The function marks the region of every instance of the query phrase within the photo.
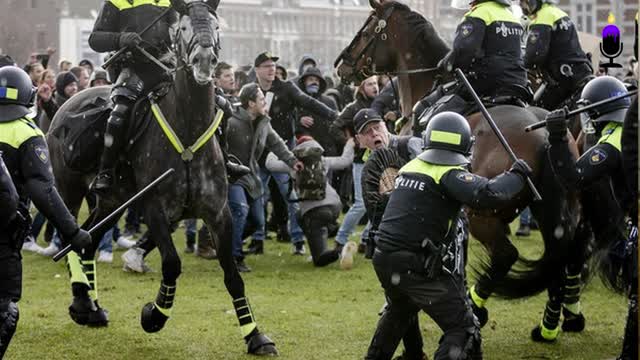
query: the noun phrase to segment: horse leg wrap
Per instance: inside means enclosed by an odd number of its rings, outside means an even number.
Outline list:
[[[574,273],[567,271],[564,288],[564,299],[562,313],[564,317],[564,320],[562,324],[562,330],[566,332],[581,332],[585,326],[585,320],[584,316],[581,312],[580,296],[581,286],[580,272]]]
[[[560,317],[561,307],[560,303],[551,301],[548,301],[546,305],[543,317],[541,324],[532,331],[532,340],[540,342],[554,342],[558,335],[560,329],[558,325]]]
[[[10,299],[0,299],[0,359],[2,359],[16,330],[19,318],[19,311],[17,303]]]
[[[169,318],[171,313],[176,291],[176,285],[167,285],[162,281],[158,294],[154,303],[148,303],[143,307],[141,317],[141,324],[144,330],[149,333],[153,333],[162,329]]]
[[[92,300],[97,301],[98,299],[97,279],[96,264],[96,260],[83,260],[82,263],[85,275],[86,275],[90,289],[89,294]]]
[[[70,281],[72,285],[75,283],[86,284],[88,288],[91,288],[87,275],[85,274],[83,266],[80,258],[77,253],[72,251],[67,256],[67,264],[70,276]]]
[[[469,289],[469,294],[470,304],[474,315],[477,319],[480,327],[484,327],[488,321],[488,311],[485,306],[484,306],[489,296],[490,295],[480,295],[483,293],[479,291],[479,287],[477,284]]]
[[[233,301],[234,308],[239,322],[241,334],[246,341],[248,338],[251,334],[257,327],[251,307],[246,296],[241,298],[235,299]]]

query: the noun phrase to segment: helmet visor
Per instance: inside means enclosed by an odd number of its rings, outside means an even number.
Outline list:
[[[472,0],[452,0],[451,3],[451,7],[457,9],[462,10],[466,10],[470,9],[470,1]]]
[[[582,131],[585,134],[593,134],[597,131],[596,130],[593,124],[593,121],[589,115],[589,111],[584,111],[579,114]],[[576,103],[578,109],[582,108],[588,105],[588,101],[581,100]]]

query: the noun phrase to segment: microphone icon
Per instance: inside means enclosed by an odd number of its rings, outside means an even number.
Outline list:
[[[620,56],[623,50],[623,44],[621,41],[621,34],[619,29],[615,24],[610,24],[605,26],[602,32],[602,41],[600,47],[601,54],[605,57],[609,58],[609,63],[604,63],[599,66],[606,68],[620,68],[624,67],[620,64],[613,62],[614,58]]]

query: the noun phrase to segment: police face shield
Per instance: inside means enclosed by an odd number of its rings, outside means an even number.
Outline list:
[[[470,2],[473,0],[452,0],[451,3],[451,7],[456,9],[463,10],[469,10],[470,8]]]

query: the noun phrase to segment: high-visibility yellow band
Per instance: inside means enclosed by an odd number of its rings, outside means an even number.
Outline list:
[[[171,127],[161,111],[158,105],[153,100],[151,103],[151,108],[155,118],[165,134],[178,153],[181,154],[184,152],[184,147],[180,140]]]
[[[121,11],[124,10],[133,8],[144,5],[151,5],[161,7],[168,7],[171,5],[170,0],[134,0],[130,2],[129,0],[110,0],[108,1]]]
[[[172,308],[165,308],[161,307],[156,303],[154,303],[154,305],[158,311],[159,311],[164,315],[167,317],[170,317],[172,312]]]
[[[5,98],[8,99],[13,100],[17,100],[18,98],[18,90],[14,88],[6,88]]]
[[[245,337],[249,335],[257,326],[257,325],[255,322],[251,322],[251,323],[244,325],[240,326],[240,329],[242,337]]]
[[[477,307],[482,308],[486,302],[487,299],[485,299],[479,296],[475,290],[475,284],[470,290],[470,295],[473,302],[474,302]]]
[[[73,285],[73,283],[83,283],[90,287],[89,281],[85,273],[84,273],[80,258],[76,252],[72,251],[67,255],[67,263],[70,275],[70,281]]]
[[[559,333],[559,325],[558,327],[557,325],[555,329],[547,329],[544,325],[542,321],[541,324],[541,334],[544,339],[548,340],[552,340],[556,339]]]
[[[210,140],[219,126],[222,120],[224,113],[222,110],[218,109],[218,110],[214,118],[214,120],[207,130],[200,137],[194,144],[189,147],[192,153],[194,153]]]
[[[443,131],[433,130],[430,135],[430,140],[433,141],[450,144],[455,145],[461,145],[461,138],[462,138],[461,134],[450,132]]]

